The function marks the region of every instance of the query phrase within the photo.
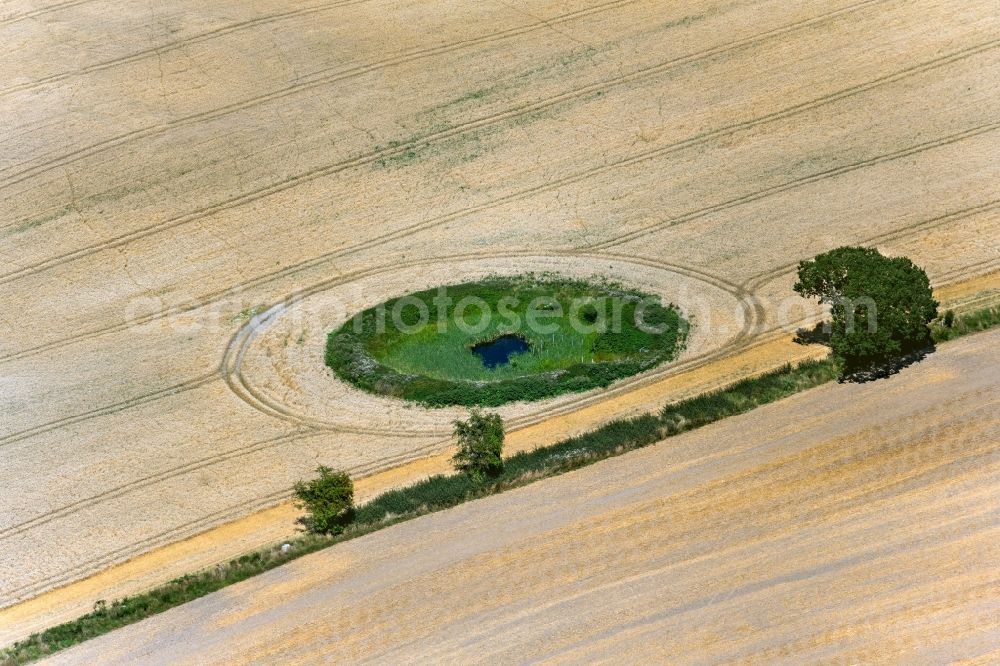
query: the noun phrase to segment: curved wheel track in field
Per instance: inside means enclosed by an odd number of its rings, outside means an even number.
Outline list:
[[[280,405],[273,405],[244,383],[240,370],[243,353],[253,337],[290,303],[350,281],[343,278],[337,278],[316,285],[303,292],[296,292],[251,320],[236,333],[227,346],[220,365],[225,380],[235,393],[253,407],[270,416],[292,422],[298,428],[290,434],[238,447],[123,484],[0,531],[0,541],[107,500],[208,466],[302,438],[326,434],[344,433],[373,435],[441,437],[439,441],[396,455],[374,459],[349,470],[354,476],[364,476],[423,457],[450,445],[449,431],[431,432],[424,430],[389,430],[378,428],[331,426],[298,416]],[[647,260],[639,260],[643,264],[653,266],[699,279],[731,292],[745,300],[747,308],[747,325],[731,343],[683,363],[663,367],[652,373],[626,381],[601,393],[575,400],[572,404],[541,411],[528,418],[511,420],[510,427],[520,428],[618,396],[643,385],[662,379],[664,375],[690,370],[703,365],[737,348],[749,335],[760,314],[750,298],[729,283],[696,270]],[[497,258],[497,253],[482,252],[411,262],[401,267],[409,267],[474,258]],[[75,422],[100,415],[104,410],[56,422]],[[399,270],[401,265],[393,265],[366,272],[370,275]],[[633,261],[633,258],[604,253],[595,257]],[[513,252],[503,256],[536,256],[537,253]],[[592,257],[592,253],[566,253],[566,256]],[[174,391],[169,389],[158,392],[159,397],[172,395]],[[216,379],[216,375],[186,383]],[[33,436],[34,431],[17,439]]]
[[[231,377],[234,373],[231,369],[224,372],[221,365],[217,372],[198,377],[117,403],[42,424],[35,427],[0,437],[0,446],[30,438],[59,427],[118,412],[204,385],[227,374]],[[1000,199],[985,204],[949,213],[859,241],[863,245],[902,239],[933,228],[984,212],[1000,208]],[[794,271],[797,266],[797,260],[749,278],[737,287],[744,294],[755,293],[764,284]],[[1000,264],[1000,260],[985,260],[936,276],[935,286],[944,286],[961,280],[972,272],[987,273]],[[228,346],[224,363],[228,363],[234,347],[246,345],[237,341],[235,335]],[[303,291],[285,296],[281,303],[286,304],[303,297]],[[644,258],[628,256],[629,261],[647,262]],[[604,253],[604,257],[621,258],[626,256]],[[352,273],[347,279],[356,279],[364,276]],[[324,289],[330,287],[330,283],[322,283]],[[246,335],[245,327],[237,335]],[[770,333],[776,329],[767,329],[761,333]],[[77,339],[73,338],[61,342],[68,343]],[[531,254],[526,250],[523,254]]]
[[[667,375],[685,371],[739,348],[751,335],[762,316],[762,309],[751,294],[742,291],[738,286],[699,270],[662,261],[608,253],[594,253],[586,251],[571,251],[542,253],[526,251],[490,251],[459,254],[396,264],[371,271],[369,275],[410,269],[415,267],[458,262],[472,259],[525,258],[577,258],[596,262],[609,259],[652,267],[709,284],[729,294],[743,308],[744,326],[729,343],[683,362],[666,364],[637,376],[620,380],[611,387],[589,396],[585,394],[575,399],[571,405],[540,411],[530,417],[510,419],[508,425],[518,428],[536,423],[564,410],[573,411],[581,407],[608,399],[661,379]],[[350,281],[343,278],[334,278],[288,295],[245,324],[232,338],[225,352],[222,367],[226,382],[234,393],[257,410],[301,426],[342,431],[344,426],[297,414],[263,395],[248,382],[242,372],[242,364],[246,352],[256,336],[274,321],[285,309],[299,301]],[[368,434],[403,435],[447,435],[447,431],[429,432],[425,430],[400,431],[371,428],[361,430]]]

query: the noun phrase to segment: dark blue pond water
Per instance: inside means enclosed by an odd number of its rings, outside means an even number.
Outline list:
[[[508,364],[511,356],[529,351],[530,346],[526,340],[515,334],[507,334],[490,341],[478,344],[472,347],[472,351],[480,358],[484,366],[492,368]]]

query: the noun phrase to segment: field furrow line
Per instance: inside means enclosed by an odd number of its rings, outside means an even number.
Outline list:
[[[239,458],[287,443],[322,435],[329,435],[344,432],[339,430],[328,430],[302,429],[285,435],[256,442],[182,465],[127,483],[67,505],[57,510],[40,515],[30,520],[0,530],[0,542],[50,522],[76,513],[86,508],[146,487],[223,462]],[[402,454],[381,457],[347,469],[355,479],[363,478],[440,451],[450,446],[450,436],[410,450]],[[292,490],[278,492],[280,500],[292,498]],[[274,497],[274,493],[265,497]]]
[[[236,505],[175,527],[100,556],[83,561],[71,568],[44,578],[4,591],[5,598],[0,598],[0,609],[9,606],[20,600],[34,596],[43,591],[54,588],[78,579],[82,576],[126,560],[160,546],[164,546],[214,526],[253,512],[268,508],[291,496],[289,490],[262,497],[259,501]]]
[[[100,502],[115,498],[132,491],[142,488],[203,468],[208,464],[221,462],[308,436],[319,434],[315,431],[299,431],[294,433],[272,438],[229,450],[209,458],[204,458],[182,465],[117,486],[106,491],[63,506],[57,510],[41,514],[36,517],[0,530],[0,540],[6,539],[54,520],[71,514]]]
[[[880,234],[872,236],[858,242],[861,245],[900,240],[934,228],[989,212],[1000,210],[1000,199],[995,199],[980,204],[949,212]],[[747,279],[740,285],[741,289],[755,294],[763,285],[791,272],[797,269],[799,261],[793,261],[768,270]],[[960,269],[963,273],[970,267]]]
[[[69,569],[7,591],[8,599],[0,600],[0,609],[20,600],[73,581],[90,572],[102,569],[158,547],[172,543],[215,526],[276,505],[290,499],[293,495],[291,488],[265,495],[251,502],[238,504],[170,529],[129,545],[80,563]],[[347,470],[357,479],[419,459],[442,449],[449,442],[445,441],[430,444],[397,456],[390,456],[380,460],[378,465],[365,464]],[[287,441],[321,433],[302,432]]]
[[[317,436],[344,433],[351,434],[351,430],[302,428],[288,434],[259,441],[235,448],[123,484],[77,501],[18,524],[0,530],[0,542],[49,522],[78,512],[86,508],[146,487],[223,462],[239,458],[287,443]],[[449,432],[444,438],[429,444],[409,450],[402,454],[380,457],[348,469],[354,478],[361,478],[411,461],[445,448],[450,444]],[[282,499],[289,499],[292,494],[291,490],[281,492]],[[431,436],[426,433],[416,433],[422,436]],[[364,432],[357,434],[372,434]]]
[[[991,272],[995,267],[1000,266],[1000,257],[995,257],[971,264],[961,268],[951,270],[936,276],[943,281],[958,281],[954,278],[960,278],[965,276],[969,270],[974,270],[978,273],[985,274]]]

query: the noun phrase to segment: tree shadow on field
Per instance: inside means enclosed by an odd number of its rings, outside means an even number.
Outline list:
[[[914,364],[919,362],[936,351],[936,346],[932,340],[928,339],[906,349],[899,355],[886,358],[852,360],[845,363],[839,382],[865,383],[889,377]]]
[[[798,344],[802,345],[819,344],[828,345],[831,337],[831,329],[830,322],[823,321],[816,324],[812,329],[802,328],[798,328],[793,341]]]
[[[926,339],[908,345],[897,355],[886,357],[871,357],[852,359],[843,361],[841,373],[837,381],[841,383],[865,383],[889,377],[922,360],[937,350],[935,344],[929,335]],[[802,345],[821,344],[829,347],[831,332],[830,322],[823,321],[810,328],[798,328],[793,342]]]

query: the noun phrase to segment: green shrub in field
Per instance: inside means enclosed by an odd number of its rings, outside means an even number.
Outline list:
[[[354,492],[353,483],[349,475],[342,471],[335,471],[328,467],[321,466],[316,469],[319,477],[308,482],[298,481],[293,488],[300,507],[308,513],[299,521],[311,532],[321,534],[340,534],[351,521],[354,512],[353,499]]]
[[[505,432],[501,417],[494,413],[484,413],[478,410],[472,410],[467,421],[458,420],[454,421],[454,433],[458,442],[457,451],[452,459],[455,468],[476,480],[480,480],[487,476],[495,476],[503,471],[504,465],[502,454]]]

